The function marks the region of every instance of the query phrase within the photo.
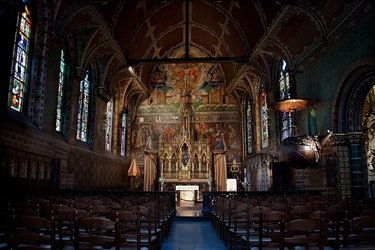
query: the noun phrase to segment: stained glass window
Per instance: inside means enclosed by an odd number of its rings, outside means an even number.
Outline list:
[[[247,153],[250,154],[252,153],[252,137],[251,116],[251,102],[250,98],[247,98],[246,107],[246,120],[247,138]]]
[[[262,131],[262,148],[264,148],[268,147],[268,122],[267,99],[267,95],[265,91],[264,87],[262,84],[261,95],[261,113]]]
[[[126,141],[127,135],[127,126],[128,118],[126,114],[123,114],[122,118],[122,122],[121,137],[121,154],[122,156],[126,156],[126,147],[127,139]]]
[[[286,69],[286,61],[282,60],[279,78],[279,84],[280,96],[279,100],[291,99],[290,98],[290,92],[289,75]],[[281,140],[283,140],[287,138],[288,137],[292,136],[292,113],[286,112],[281,113],[282,118],[281,135]]]
[[[77,131],[77,135],[76,138],[82,141],[83,141],[87,142],[87,138],[88,118],[89,105],[90,93],[90,89],[89,74],[87,71],[85,79],[81,80],[80,85],[80,91],[78,107]]]
[[[26,5],[24,11],[20,13],[17,25],[15,41],[14,48],[14,54],[10,88],[9,95],[9,106],[14,110],[21,112],[23,107],[25,98],[25,94],[27,90],[27,77],[29,56],[31,31],[32,25],[30,17],[30,13]]]
[[[113,109],[113,105],[112,101],[108,101],[110,102],[107,102],[107,111],[106,128],[106,150],[111,150],[112,138],[112,125]]]
[[[56,126],[56,131],[62,132],[62,126],[63,106],[63,98],[64,92],[65,72],[65,65],[64,52],[62,49],[61,51],[60,66],[59,79],[58,90],[57,103],[57,107]]]

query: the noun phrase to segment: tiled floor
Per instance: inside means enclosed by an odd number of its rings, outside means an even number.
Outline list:
[[[173,226],[167,240],[163,242],[162,250],[224,250],[228,249],[220,239],[216,233],[211,225],[211,221],[187,220],[176,220],[173,222]]]

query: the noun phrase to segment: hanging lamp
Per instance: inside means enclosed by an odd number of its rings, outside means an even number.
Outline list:
[[[275,110],[282,112],[294,112],[304,110],[311,106],[313,106],[316,102],[316,100],[310,99],[302,99],[295,98],[291,99],[287,99],[279,101],[274,102],[270,104],[270,107]]]

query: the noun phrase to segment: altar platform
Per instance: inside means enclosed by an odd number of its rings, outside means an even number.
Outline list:
[[[196,217],[194,218],[203,216],[202,211],[203,203],[191,203],[193,204],[176,203],[176,217],[189,217],[187,218]]]

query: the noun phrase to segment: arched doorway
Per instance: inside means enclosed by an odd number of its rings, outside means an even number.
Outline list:
[[[371,187],[375,181],[375,173],[372,166],[372,160],[374,157],[374,167],[375,163],[375,148],[375,58],[369,59],[368,58],[354,62],[348,69],[338,85],[333,104],[331,125],[335,132],[345,137],[349,155],[350,173],[350,177],[346,182],[351,184],[351,189],[354,195],[361,195],[374,197],[374,191]],[[362,191],[356,190],[355,185],[362,185],[357,183],[363,183]],[[340,166],[335,166],[338,168],[335,172],[336,175],[340,174]],[[335,162],[335,150],[333,150],[333,157]],[[354,135],[361,135],[353,140]],[[341,188],[336,186],[336,190]],[[354,159],[357,158],[356,164]]]

